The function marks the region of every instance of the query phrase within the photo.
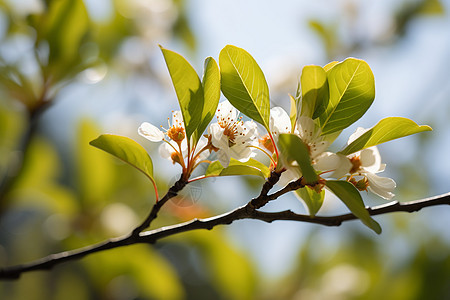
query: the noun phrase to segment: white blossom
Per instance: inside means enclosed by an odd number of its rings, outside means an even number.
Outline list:
[[[248,161],[250,158],[255,156],[254,148],[250,147],[255,145],[256,131],[256,124],[252,121],[243,122],[238,116],[237,110],[227,101],[219,103],[216,115],[217,119],[217,123],[211,124],[208,130],[212,145],[217,149],[217,158],[224,167],[228,167],[231,157],[242,162]]]
[[[381,157],[377,147],[373,146],[368,148],[358,151],[347,156],[343,160],[343,155],[339,155],[339,162],[332,176],[338,178],[342,177],[348,174],[350,175],[349,179],[358,189],[363,190],[367,188],[368,190],[381,197],[388,200],[394,197],[393,191],[396,187],[396,183],[393,179],[376,175],[376,174],[384,171],[386,166],[385,164],[381,163]],[[351,143],[368,130],[362,128],[358,128],[349,138],[347,144]],[[359,175],[363,179],[356,180]]]

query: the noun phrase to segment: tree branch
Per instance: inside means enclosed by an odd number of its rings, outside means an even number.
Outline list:
[[[281,173],[273,172],[264,185],[259,196],[253,199],[245,205],[224,214],[205,219],[196,219],[186,222],[149,231],[142,232],[155,218],[161,206],[176,194],[186,183],[179,180],[159,202],[166,201],[161,204],[155,204],[151,212],[145,221],[128,235],[76,250],[54,254],[27,264],[19,265],[0,269],[0,279],[18,279],[22,273],[38,270],[48,270],[57,265],[72,260],[79,259],[89,254],[133,244],[146,243],[155,243],[160,239],[180,233],[200,229],[211,229],[219,225],[228,225],[237,220],[248,219],[253,219],[271,223],[277,220],[286,220],[313,223],[328,226],[338,226],[346,221],[358,219],[352,213],[333,216],[318,216],[312,217],[307,215],[297,214],[289,210],[278,212],[262,212],[257,209],[288,192],[304,186],[301,179],[291,183],[282,189],[272,194],[267,194],[278,180]],[[415,201],[401,203],[397,201],[374,207],[366,207],[370,215],[377,215],[395,212],[414,212],[426,207],[441,205],[450,205],[450,193]],[[175,187],[177,183],[183,186]]]

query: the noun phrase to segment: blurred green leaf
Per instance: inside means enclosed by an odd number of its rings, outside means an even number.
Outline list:
[[[154,184],[155,182],[153,176],[153,166],[152,161],[150,157],[144,148],[136,142],[131,139],[126,137],[108,134],[103,134],[96,139],[91,141],[89,144],[111,154],[134,167],[140,171],[150,179]]]
[[[111,162],[112,158],[97,150],[89,146],[90,141],[99,136],[100,132],[95,123],[89,120],[81,120],[78,131],[77,154],[77,167],[78,185],[82,200],[90,205],[96,205],[103,206],[102,202],[108,200],[113,192],[116,170],[115,166]]]
[[[350,183],[346,181],[336,180],[327,180],[326,185],[350,210],[353,214],[357,217],[367,226],[378,234],[380,234],[382,230],[379,224],[374,220],[372,218],[369,213],[366,209],[364,203],[360,194],[358,190]]]
[[[71,191],[71,190],[60,184],[62,169],[62,164],[55,148],[45,140],[41,138],[35,138],[30,142],[25,156],[23,169],[16,179],[8,197],[11,200],[11,204],[17,206],[23,206],[28,209],[31,207],[41,209],[45,208],[51,212],[68,216],[72,216],[79,211],[75,195]]]
[[[180,237],[183,242],[185,240],[191,243],[200,250],[201,257],[205,259],[205,264],[209,270],[208,272],[213,279],[213,283],[224,297],[224,299],[234,299],[239,300],[254,299],[256,283],[256,273],[249,257],[233,248],[224,235],[220,230],[215,228],[214,233],[198,231],[192,231]]]
[[[202,82],[203,89],[204,95],[204,105],[202,110],[201,123],[196,131],[196,135],[200,138],[207,126],[214,116],[219,102],[220,96],[220,72],[218,66],[216,62],[213,58],[209,57],[205,60],[204,68],[204,72]]]
[[[220,71],[222,79],[221,84],[222,92],[229,101],[235,107],[241,112],[250,118],[263,125],[269,132],[270,106],[269,91],[268,86],[262,71],[252,56],[245,50],[232,45],[228,45],[222,49],[219,55],[219,59]]]
[[[301,115],[309,117],[315,119],[321,115],[325,110],[328,105],[329,97],[329,91],[328,87],[327,74],[323,68],[319,66],[311,65],[303,67],[302,73],[300,78],[301,86],[302,98]]]
[[[168,261],[151,247],[146,245],[135,245],[132,247],[115,249],[110,251],[103,252],[91,257],[90,256],[83,260],[88,269],[93,282],[97,285],[97,289],[102,290],[109,286],[116,284],[115,289],[125,288],[121,283],[125,285],[133,284],[127,288],[132,288],[137,295],[139,299],[184,299],[184,291],[175,271]],[[124,280],[122,283],[114,279],[120,279]],[[137,286],[139,290],[135,290]]]
[[[68,0],[66,1],[49,1],[46,13],[42,15],[35,16],[33,24],[38,33],[38,42],[44,40],[48,43],[49,49],[48,67],[46,77],[56,81],[60,80],[68,76],[75,74],[86,67],[83,63],[80,54],[80,47],[84,38],[88,33],[90,25],[90,20],[83,0]]]
[[[297,135],[291,134],[280,134],[278,140],[278,146],[283,157],[289,162],[296,161],[304,178],[309,185],[318,181],[318,177],[314,169],[311,164],[311,160],[309,151],[307,146]]]
[[[245,175],[252,175],[261,176],[262,178],[266,178],[269,176],[270,172],[269,168],[260,162],[253,159],[249,159],[249,161],[245,162],[241,162],[233,158],[231,158],[229,166],[225,169],[218,160],[210,164],[208,168],[205,173],[205,176],[222,176]]]
[[[386,142],[392,140],[425,131],[432,131],[431,127],[424,125],[419,126],[413,121],[409,119],[400,117],[388,117],[380,121],[374,126],[350,144],[343,150],[339,153],[346,155],[356,152],[360,150]]]
[[[371,105],[375,96],[375,87],[373,74],[367,63],[362,60],[353,58],[349,58],[333,66],[328,73],[328,82],[330,95],[328,105],[324,113],[319,117],[319,121],[323,136],[346,128],[358,120],[367,110]]]
[[[306,187],[295,190],[295,195],[301,199],[306,205],[308,209],[310,216],[315,216],[321,207],[322,206],[325,194],[325,191],[323,190],[319,193],[318,193],[313,189],[307,186]]]
[[[201,124],[204,110],[205,108],[210,109],[209,104],[205,105],[202,83],[194,69],[184,57],[170,50],[164,48],[160,46],[162,52],[164,56],[173,84],[177,95],[185,126],[187,138],[189,139]]]

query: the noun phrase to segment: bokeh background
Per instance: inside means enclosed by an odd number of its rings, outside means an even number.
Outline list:
[[[137,135],[137,127],[144,121],[165,126],[171,110],[177,109],[177,100],[158,44],[183,54],[201,74],[206,56],[216,57],[225,45],[232,44],[248,50],[262,67],[268,81],[273,105],[288,108],[288,93],[294,94],[302,67],[309,64],[321,65],[351,56],[366,60],[374,72],[376,83],[376,100],[366,115],[342,134],[335,147],[339,149],[357,126],[369,127],[386,116],[403,116],[433,127],[433,131],[395,141],[379,147],[387,166],[386,175],[397,181],[396,201],[407,201],[448,192],[450,175],[450,24],[448,0],[313,1],[99,0],[1,0],[0,6],[0,266],[27,262],[54,253],[84,246],[126,233],[142,220],[155,200],[151,185],[142,174],[87,144],[101,133],[114,133],[134,138],[152,154],[160,195],[177,179],[178,168],[158,156],[157,146]],[[355,221],[333,228],[290,222],[266,223],[248,220],[212,230],[185,233],[162,240],[154,245],[135,245],[96,254],[58,266],[50,272],[34,272],[23,275],[20,280],[0,283],[0,299],[328,299],[450,299],[450,211],[448,207],[433,207],[413,214],[397,213],[375,217],[384,229],[380,237]],[[210,178],[189,186],[178,199],[168,204],[153,227],[219,214],[244,204],[257,194],[262,182],[259,178]],[[271,211],[288,209],[304,213],[304,206],[289,194],[264,208]],[[326,215],[344,212],[342,205],[330,198],[320,213]],[[363,194],[368,206],[385,203],[369,194]]]

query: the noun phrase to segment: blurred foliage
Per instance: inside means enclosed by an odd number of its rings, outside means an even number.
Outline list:
[[[191,28],[186,1],[143,1],[111,0],[111,11],[102,17],[95,16],[81,0],[30,1],[31,5],[23,5],[22,1],[0,0],[0,19],[5,26],[0,34],[0,266],[27,262],[50,254],[84,246],[126,233],[142,220],[155,200],[151,184],[142,174],[87,144],[103,132],[99,124],[91,119],[80,120],[71,144],[65,144],[46,135],[41,115],[53,103],[60,100],[63,90],[75,82],[88,70],[102,79],[108,69],[118,73],[140,74],[150,81],[158,80],[146,49],[157,40],[175,38],[192,51],[196,50],[197,40]],[[59,266],[50,272],[30,272],[17,281],[0,282],[0,299],[118,299],[378,299],[449,299],[450,245],[424,224],[414,224],[422,230],[417,238],[417,229],[401,218],[385,217],[393,223],[384,226],[393,230],[385,232],[383,242],[375,241],[367,231],[349,233],[341,242],[330,245],[326,237],[327,228],[312,231],[299,250],[298,261],[292,263],[292,270],[281,279],[267,281],[259,274],[252,257],[232,243],[225,230],[191,232],[163,240],[155,245],[138,245],[107,251]],[[421,0],[400,6],[393,16],[395,31],[383,39],[393,42],[404,34],[409,23],[425,13],[440,14],[443,8],[438,0]],[[175,205],[175,201],[164,208],[155,225],[160,226],[218,213],[217,208],[207,206],[195,199],[181,199],[190,205]],[[329,58],[343,55],[363,44],[357,37],[348,43],[340,39],[333,21],[322,22],[317,20],[310,23],[323,40]],[[408,169],[418,180],[400,183],[415,195],[426,190],[427,180]],[[389,252],[386,245],[397,242],[400,235],[407,251],[405,255]],[[247,177],[242,181],[256,192],[261,179]],[[144,57],[128,53],[128,57],[122,52],[130,45],[138,46]],[[168,183],[156,177],[160,192],[165,192]]]
[[[347,57],[350,54],[359,51],[363,51],[375,46],[385,46],[395,43],[405,36],[411,23],[421,17],[428,16],[442,16],[445,12],[443,5],[440,0],[418,0],[416,1],[405,0],[396,2],[396,10],[386,19],[381,20],[382,24],[377,25],[378,30],[373,34],[361,33],[365,31],[360,28],[367,28],[370,20],[364,19],[364,15],[361,12],[364,6],[361,2],[355,1],[347,1],[342,7],[341,18],[323,20],[317,19],[313,19],[309,20],[309,24],[312,31],[315,32],[322,42],[327,56],[327,60],[333,60]]]
[[[450,275],[450,246],[441,240],[432,230],[426,229],[420,232],[421,240],[417,246],[387,257],[388,246],[375,240],[364,232],[354,229],[345,241],[327,241],[321,233],[322,229],[317,229],[310,233],[298,255],[297,262],[293,265],[291,274],[274,284],[280,288],[271,293],[272,288],[262,299],[378,299],[446,299],[450,294],[450,289],[448,282]],[[407,239],[418,238],[414,226],[407,225],[403,228],[391,226],[394,230],[388,233],[390,239],[397,236],[400,241],[410,243]],[[400,216],[405,222],[409,216]]]

